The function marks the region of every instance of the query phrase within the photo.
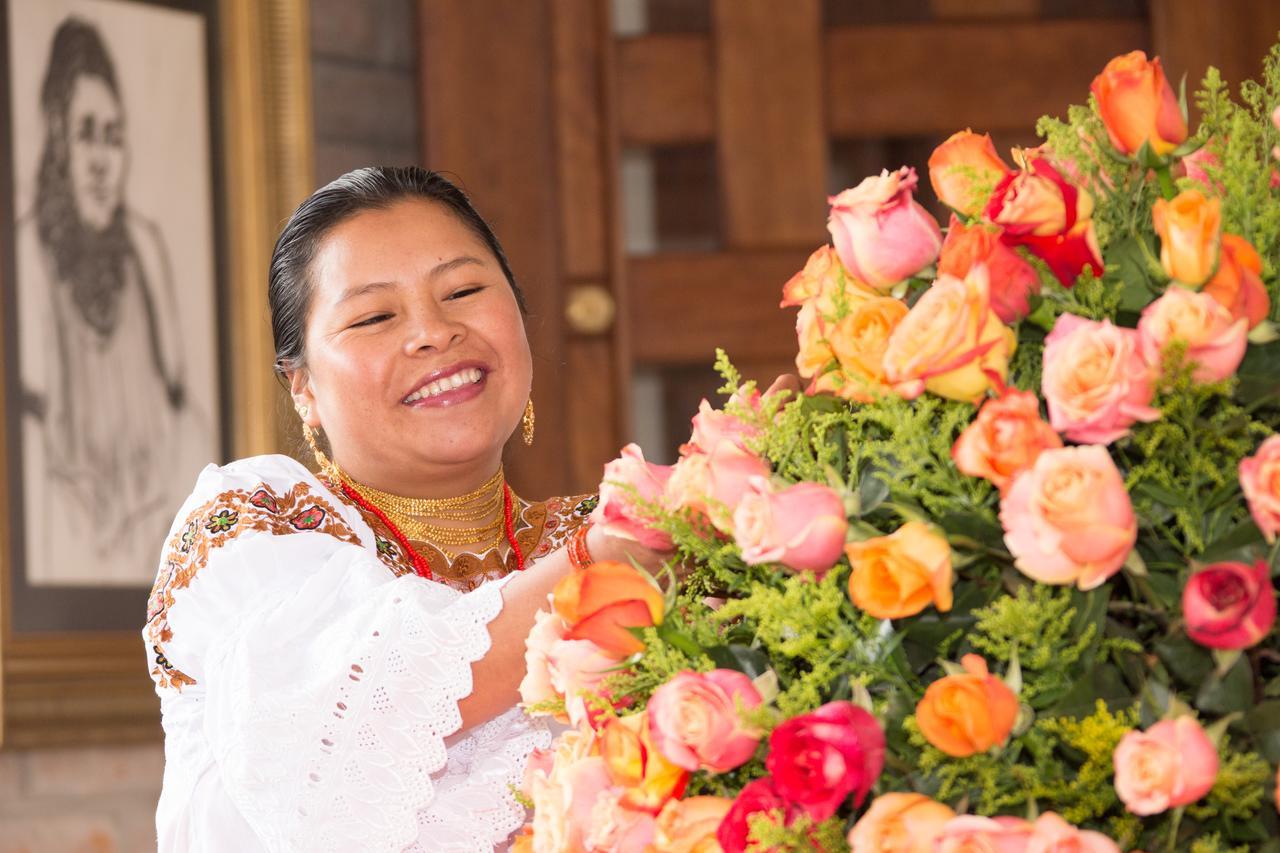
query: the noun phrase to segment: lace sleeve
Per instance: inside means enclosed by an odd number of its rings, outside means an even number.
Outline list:
[[[169,617],[176,636],[208,636],[200,665],[205,693],[204,732],[229,796],[269,850],[402,850],[417,839],[419,812],[429,808],[435,795],[433,777],[446,764],[446,738],[461,727],[457,703],[472,690],[471,665],[489,650],[488,623],[502,610],[501,580],[465,594],[410,576],[391,580],[377,559],[356,545],[328,544],[331,555],[299,572],[304,536],[288,537],[291,548],[283,553],[277,536],[248,539],[224,555],[223,567],[206,569]]]

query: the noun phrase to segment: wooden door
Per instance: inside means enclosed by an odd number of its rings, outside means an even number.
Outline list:
[[[456,173],[498,231],[530,298],[539,434],[533,451],[513,446],[508,465],[516,484],[530,495],[592,489],[620,445],[641,432],[652,456],[669,456],[684,435],[697,400],[717,385],[710,369],[715,345],[723,346],[750,377],[764,380],[789,368],[794,353],[793,316],[777,308],[780,286],[825,239],[825,196],[885,167],[913,165],[922,173],[921,201],[934,205],[923,170],[929,151],[947,135],[965,127],[992,132],[998,145],[1033,144],[1035,119],[1086,99],[1090,80],[1112,56],[1134,49],[1169,48],[1172,77],[1193,68],[1192,86],[1209,58],[1221,57],[1235,78],[1252,71],[1278,28],[1280,5],[1266,0],[1155,0],[901,0],[892,4],[850,0],[420,0],[424,164]],[[643,204],[631,197],[638,166],[649,186]],[[1245,63],[1236,42],[1251,33]]]

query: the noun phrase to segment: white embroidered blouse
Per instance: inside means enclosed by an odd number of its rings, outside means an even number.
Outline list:
[[[472,690],[471,665],[489,650],[488,623],[501,611],[505,566],[479,578],[429,582],[417,576],[382,525],[288,456],[264,456],[206,468],[173,524],[149,604],[144,640],[163,715],[167,769],[156,818],[160,851],[488,851],[501,847],[526,816],[513,795],[531,750],[550,743],[547,729],[515,708],[461,735],[458,702]],[[519,502],[516,540],[531,560],[560,546],[591,510],[591,499],[553,499],[540,503]]]

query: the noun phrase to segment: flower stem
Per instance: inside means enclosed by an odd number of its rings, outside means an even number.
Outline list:
[[[1156,168],[1155,171],[1157,177],[1161,192],[1164,198],[1171,200],[1177,195],[1177,189],[1172,177],[1168,165]]]

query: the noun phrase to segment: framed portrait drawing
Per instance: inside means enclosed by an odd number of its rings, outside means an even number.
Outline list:
[[[291,0],[6,0],[0,37],[6,84],[0,96],[0,185],[6,208],[0,215],[0,338],[4,353],[2,538],[0,736],[9,745],[153,737],[158,721],[141,634],[160,553],[174,515],[203,465],[273,448],[275,404],[269,383],[270,345],[262,319],[267,257],[275,224],[310,187],[306,5]]]

